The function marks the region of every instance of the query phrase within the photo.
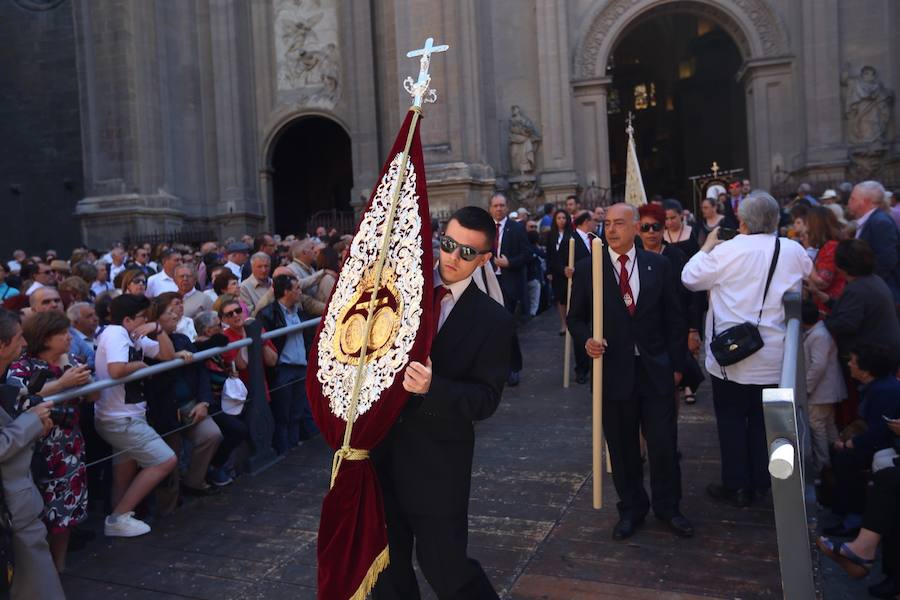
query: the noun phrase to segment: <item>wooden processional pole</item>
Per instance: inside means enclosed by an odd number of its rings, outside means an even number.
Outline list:
[[[602,423],[602,400],[603,362],[602,357],[593,359],[592,384],[592,462],[593,484],[593,508],[598,510],[603,507],[602,490],[603,473],[602,456],[602,450],[604,446]],[[593,299],[592,305],[593,313],[593,339],[603,342],[603,272],[602,268],[603,252],[603,242],[598,238],[593,238],[591,247],[592,267]]]
[[[572,350],[572,343],[571,334],[566,326],[564,357],[563,387],[568,389],[570,381],[570,366]],[[568,259],[567,264],[569,268],[574,268],[574,264],[575,242],[574,237],[570,237],[568,247]],[[567,315],[570,304],[572,292],[573,277],[569,277],[567,283],[566,310]]]

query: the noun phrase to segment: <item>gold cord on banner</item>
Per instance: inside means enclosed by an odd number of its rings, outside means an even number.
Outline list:
[[[356,373],[345,429],[342,446],[335,454],[333,461],[330,489],[334,486],[341,464],[345,460],[364,460],[367,456],[367,451],[350,448],[350,444],[353,426],[357,416],[358,402],[366,364],[367,352],[373,324],[373,317],[377,303],[377,293],[381,286],[383,271],[390,245],[391,233],[397,210],[400,192],[406,178],[410,150],[418,120],[423,112],[416,106],[409,108],[413,113],[399,168],[397,179],[392,194],[389,212],[384,228],[384,239],[376,262],[372,295],[369,304]],[[359,458],[351,458],[361,452],[365,452],[366,456]]]

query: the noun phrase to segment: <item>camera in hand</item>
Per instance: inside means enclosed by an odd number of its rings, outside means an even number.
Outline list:
[[[738,232],[736,229],[724,227],[720,227],[718,234],[718,239],[725,241],[730,240],[737,236]]]

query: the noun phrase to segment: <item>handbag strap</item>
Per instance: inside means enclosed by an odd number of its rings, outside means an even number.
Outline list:
[[[767,279],[765,287],[760,310],[758,315],[757,328],[760,325],[765,299],[768,293],[775,270],[780,251],[780,239],[776,233],[775,248],[768,272]],[[716,337],[715,322],[715,314],[713,310],[712,314],[712,337]]]
[[[780,239],[776,233],[775,247],[771,263],[769,269],[761,306],[758,316],[757,328],[760,324],[765,301],[775,270],[780,251]]]

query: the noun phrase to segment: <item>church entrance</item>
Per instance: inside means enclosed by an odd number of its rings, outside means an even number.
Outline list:
[[[687,209],[693,204],[689,176],[709,173],[713,160],[724,170],[748,168],[747,122],[744,91],[735,77],[743,62],[740,51],[730,35],[713,22],[689,13],[665,12],[637,20],[619,38],[607,66],[607,74],[612,77],[607,106],[610,147],[610,174],[613,193],[623,193],[626,171],[626,121],[629,111],[634,114],[635,139],[647,197],[659,194],[665,198],[677,198]]]
[[[270,156],[273,202],[272,228],[274,232],[281,235],[305,233],[312,221],[318,224],[339,224],[348,212],[352,215],[351,192],[353,184],[351,141],[345,130],[333,120],[315,115],[292,120],[279,131],[273,143]]]

